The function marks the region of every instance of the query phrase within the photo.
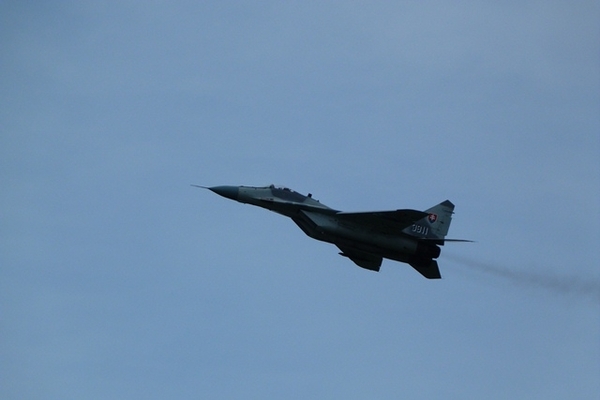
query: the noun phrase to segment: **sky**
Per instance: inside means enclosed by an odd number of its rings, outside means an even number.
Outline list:
[[[0,395],[2,399],[380,398],[597,399],[600,395],[600,265],[596,251],[600,237],[600,6],[597,1],[450,2],[335,1],[327,2],[154,1],[84,2],[74,1],[28,2],[0,2]],[[349,211],[426,209],[448,198],[456,205],[449,238],[475,239],[475,243],[447,243],[439,260],[443,280],[426,280],[408,265],[385,259],[379,274],[357,267],[333,246],[307,238],[289,219],[262,209],[237,203],[189,185],[287,185],[334,208]]]

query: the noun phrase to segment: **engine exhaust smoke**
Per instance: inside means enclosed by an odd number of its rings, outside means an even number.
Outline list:
[[[564,275],[560,276],[550,272],[543,272],[538,269],[532,270],[518,270],[487,262],[477,261],[463,256],[459,256],[446,253],[444,257],[461,265],[475,270],[506,279],[516,284],[540,288],[558,294],[592,298],[596,301],[600,302],[600,281],[591,277],[586,277],[570,275]]]

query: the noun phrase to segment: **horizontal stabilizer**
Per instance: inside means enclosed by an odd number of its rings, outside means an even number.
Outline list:
[[[466,242],[473,243],[476,241],[464,239],[447,239],[427,238],[419,238],[419,241],[422,241],[433,242],[437,244],[443,245],[444,242]]]
[[[430,260],[432,261],[427,261],[423,263],[411,263],[410,265],[425,277],[429,279],[441,279],[441,275],[439,270],[438,265],[436,260]]]

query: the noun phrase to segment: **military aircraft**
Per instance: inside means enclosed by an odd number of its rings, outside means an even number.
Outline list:
[[[291,218],[305,234],[314,239],[334,244],[341,250],[339,254],[348,258],[360,267],[374,271],[379,271],[384,258],[407,263],[428,279],[439,279],[441,276],[436,259],[441,255],[440,247],[446,242],[471,242],[463,239],[445,239],[449,229],[454,208],[454,204],[446,200],[424,211],[401,209],[389,211],[361,212],[343,212],[326,206],[313,198],[310,193],[306,196],[286,187],[272,185],[264,187],[238,186],[220,186],[210,187],[191,185],[207,189],[226,198],[261,207]]]

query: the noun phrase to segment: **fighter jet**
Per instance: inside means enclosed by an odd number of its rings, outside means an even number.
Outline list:
[[[215,193],[226,198],[264,208],[291,218],[305,234],[314,239],[336,245],[340,250],[339,254],[350,259],[358,266],[373,271],[379,271],[384,258],[407,263],[428,279],[440,279],[441,276],[436,259],[440,256],[441,248],[446,241],[471,242],[463,239],[445,239],[449,229],[454,208],[454,204],[446,200],[424,211],[408,209],[368,212],[345,212],[328,207],[313,198],[311,194],[303,195],[289,188],[272,185],[264,187],[238,186],[222,186],[208,187],[192,185],[210,190]]]

